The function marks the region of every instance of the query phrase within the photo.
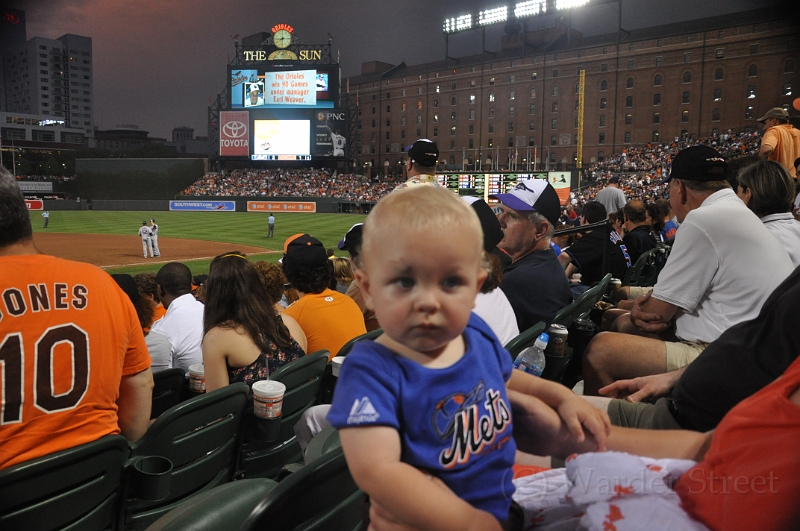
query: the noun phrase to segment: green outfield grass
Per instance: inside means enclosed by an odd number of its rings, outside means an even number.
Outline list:
[[[347,214],[296,213],[276,213],[275,239],[266,239],[268,214],[243,212],[180,212],[94,211],[51,211],[48,232],[68,233],[136,235],[143,220],[154,217],[159,227],[159,236],[232,243],[232,249],[237,244],[281,250],[285,238],[297,233],[308,233],[321,240],[325,247],[335,249],[337,255],[347,256],[336,248],[338,242],[352,225],[364,220],[365,215]],[[156,271],[161,265],[155,264],[109,269],[109,272],[134,274],[146,271]],[[186,261],[194,274],[207,273],[209,260]],[[43,232],[41,212],[30,211],[34,232]],[[278,253],[260,255],[254,255],[252,259],[276,262],[282,255]]]

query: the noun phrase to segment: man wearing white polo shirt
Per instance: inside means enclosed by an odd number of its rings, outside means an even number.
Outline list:
[[[701,353],[707,344],[717,339],[725,330],[738,323],[755,318],[767,297],[794,269],[785,249],[772,237],[756,215],[747,208],[731,189],[725,178],[727,166],[717,151],[707,146],[694,146],[683,150],[674,158],[669,181],[670,202],[681,226],[676,235],[672,251],[652,293],[635,300],[629,322],[616,323],[624,333],[605,332],[595,336],[586,349],[583,362],[584,394],[597,395],[599,389],[617,380],[673,371],[688,365]]]

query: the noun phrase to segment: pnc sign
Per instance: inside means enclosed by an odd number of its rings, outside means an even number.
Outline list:
[[[224,111],[220,113],[220,156],[242,156],[247,157],[249,154],[249,113],[246,111]]]

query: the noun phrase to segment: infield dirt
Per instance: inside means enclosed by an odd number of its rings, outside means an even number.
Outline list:
[[[66,259],[90,263],[100,267],[111,267],[206,258],[210,258],[229,251],[236,250],[249,254],[282,252],[276,250],[230,243],[163,237],[158,238],[161,257],[144,259],[142,252],[141,237],[135,236],[47,233],[37,232],[33,234],[34,243],[40,252]]]

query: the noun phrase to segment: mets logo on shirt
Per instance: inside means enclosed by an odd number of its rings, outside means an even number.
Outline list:
[[[471,456],[479,454],[491,447],[497,442],[497,437],[510,426],[511,416],[509,408],[501,396],[501,392],[493,389],[486,390],[483,380],[468,394],[458,393],[449,396],[438,403],[432,417],[433,429],[442,440],[450,439],[450,446],[439,454],[439,464],[447,469],[461,463],[467,463]]]

